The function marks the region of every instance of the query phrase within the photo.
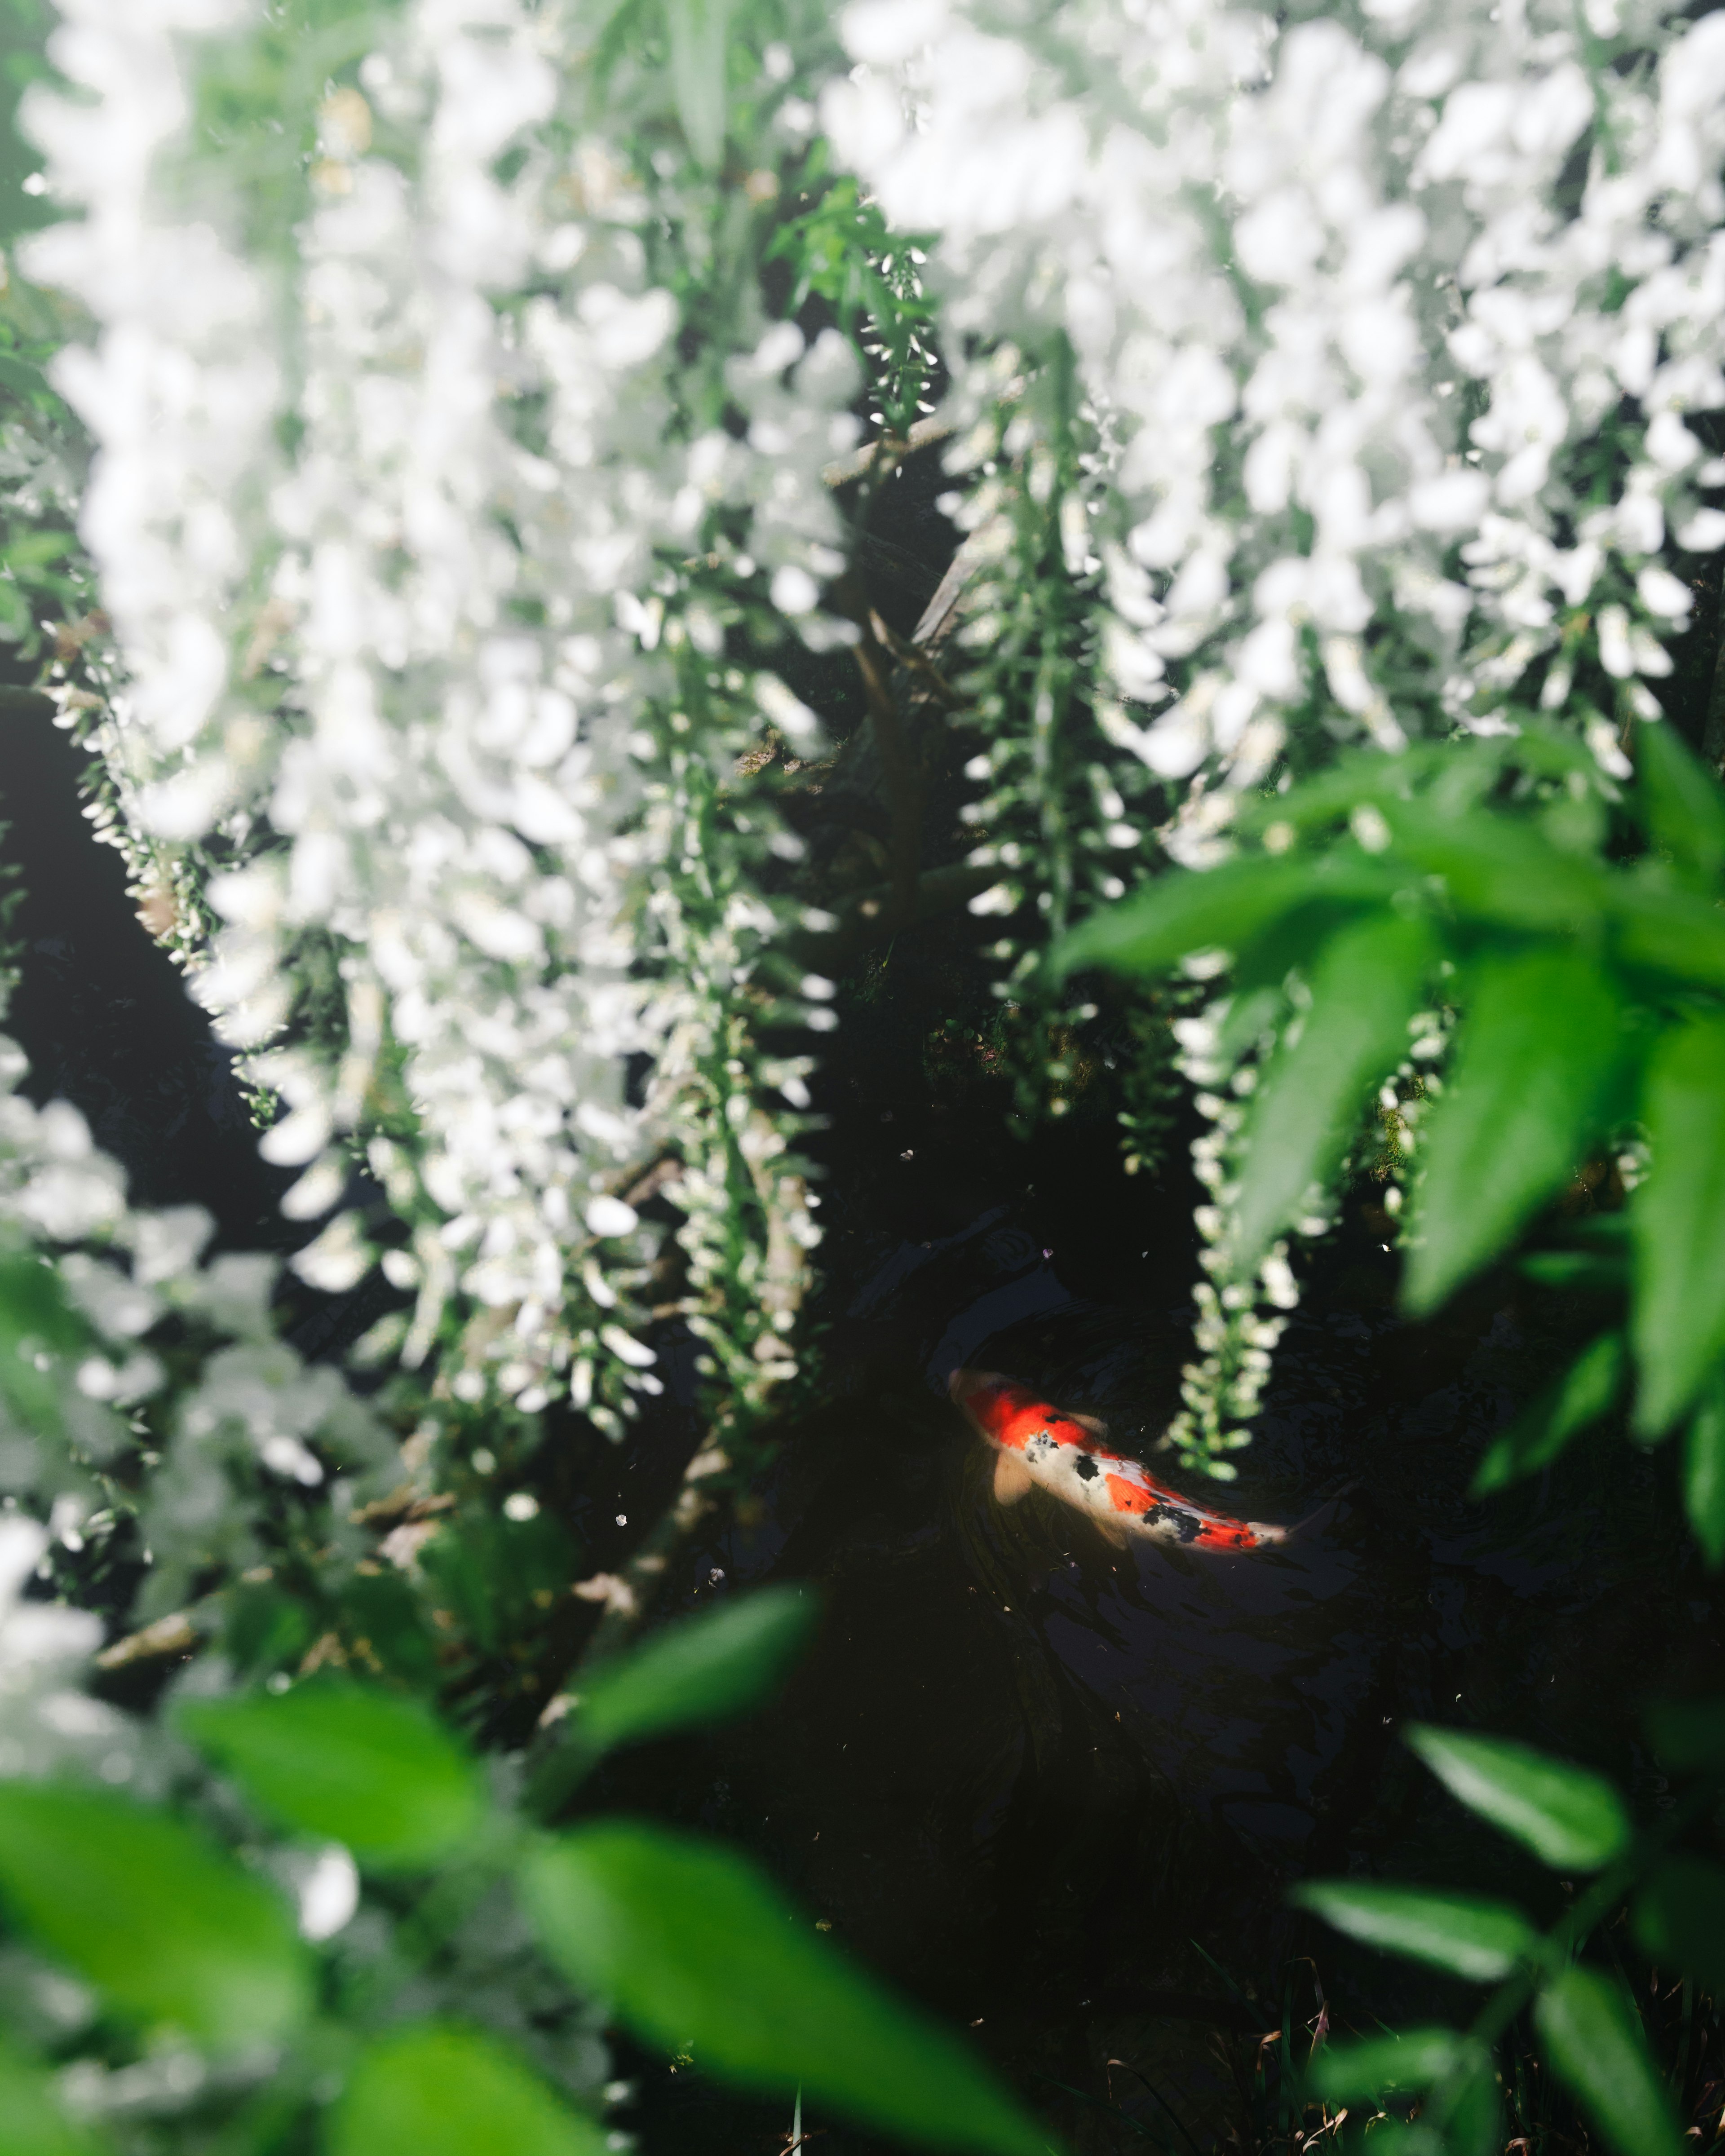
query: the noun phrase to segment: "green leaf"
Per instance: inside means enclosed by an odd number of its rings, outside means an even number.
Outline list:
[[[1472,974],[1471,1003],[1445,1091],[1431,1110],[1423,1143],[1425,1172],[1415,1202],[1403,1297],[1410,1312],[1426,1314],[1513,1239],[1532,1214],[1566,1181],[1605,1111],[1624,1057],[1623,1015],[1613,985],[1583,952],[1560,946],[1482,958]]]
[[[1611,886],[1615,955],[1625,964],[1697,987],[1725,988],[1725,916],[1708,898],[1630,875],[1619,875]]]
[[[668,0],[672,88],[679,119],[696,162],[711,172],[722,163],[726,125],[729,0]]]
[[[1655,1702],[1646,1708],[1645,1720],[1655,1748],[1666,1765],[1678,1770],[1725,1768],[1725,1703],[1716,1700]]]
[[[1419,1009],[1437,949],[1427,923],[1388,912],[1340,932],[1327,942],[1310,973],[1311,1004],[1296,1038],[1273,1057],[1253,1103],[1238,1216],[1241,1259],[1250,1263],[1296,1214],[1311,1184],[1327,1181],[1338,1166],[1360,1116],[1363,1099],[1406,1057],[1409,1020]]]
[[[483,1814],[483,1797],[475,1769],[463,1751],[424,1707],[387,1691],[331,1674],[321,1674],[278,1695],[266,1692],[183,1704],[175,1719],[198,1747],[232,1774],[259,1810],[288,1828],[342,1842],[362,1864],[378,1869],[423,1867],[452,1852],[471,1834]]]
[[[289,1910],[280,1897],[194,1829],[114,1793],[44,1782],[0,1784],[0,1900],[33,1943],[86,1979],[128,2018],[148,2025],[166,2024],[220,2048],[278,2041],[304,2017],[310,2004],[307,1965]]]
[[[1394,852],[1428,872],[1442,877],[1451,906],[1462,917],[1504,927],[1573,932],[1602,915],[1609,896],[1609,885],[1598,867],[1554,846],[1527,824],[1496,814],[1444,817],[1426,803],[1384,805]]]
[[[1495,1982],[1538,1946],[1539,1936],[1522,1914],[1510,1905],[1490,1898],[1384,1885],[1312,1881],[1296,1888],[1290,1898],[1351,1937],[1369,1945],[1396,1952],[1476,1982]]]
[[[1539,1286],[1569,1293],[1603,1293],[1627,1289],[1628,1277],[1626,1265],[1615,1255],[1592,1251],[1547,1250],[1531,1252],[1519,1260],[1517,1270]]]
[[[1725,873],[1725,791],[1670,725],[1656,723],[1638,726],[1635,736],[1640,811],[1652,843],[1688,880],[1711,892]]]
[[[1466,2054],[1466,2042],[1452,2030],[1432,2026],[1348,2044],[1327,2045],[1312,2060],[1307,2079],[1312,2094],[1333,2104],[1348,2104],[1374,2097],[1383,2090],[1421,2091],[1448,2076]]]
[[[61,1360],[87,1354],[95,1337],[78,1312],[69,1303],[54,1269],[33,1255],[0,1254],[0,1393],[25,1424],[54,1433],[61,1430],[59,1387],[64,1379],[53,1370],[38,1368],[39,1354]]]
[[[1048,2141],[963,2043],[899,1999],[825,1942],[761,1874],[732,1851],[643,1825],[618,1822],[587,1826],[535,1851],[521,1873],[521,1902],[551,1957],[583,1990],[608,2002],[619,2022],[641,2038],[671,2051],[691,2047],[702,2070],[747,2087],[787,2094],[801,2082],[809,2099],[922,2144],[1021,2156],[1041,2156]]]
[[[714,1721],[747,1710],[773,1692],[810,1636],[818,1612],[814,1597],[795,1587],[762,1590],[716,1610],[668,1626],[635,1652],[598,1671],[583,1687],[574,1732],[584,1748],[598,1752],[691,1724]]]
[[[414,2024],[373,2040],[360,2055],[331,2118],[327,2143],[330,2156],[603,2156],[608,2139],[599,2125],[568,2108],[516,2054],[489,2035],[459,2024],[439,2021]]]
[[[1684,1501],[1689,1522],[1709,1568],[1717,1572],[1725,1562],[1725,1375],[1715,1374],[1690,1423],[1685,1441],[1683,1470]]]
[[[8,2156],[92,2156],[110,2145],[85,2124],[70,2118],[62,2107],[54,2080],[42,2067],[8,2046],[0,2043],[0,2146]]]
[[[1630,1199],[1635,1282],[1631,1332],[1640,1374],[1635,1424],[1644,1436],[1661,1435],[1695,1399],[1710,1369],[1725,1353],[1725,1017],[1710,1014],[1692,1019],[1661,1039],[1645,1075],[1641,1112],[1654,1154],[1651,1171]]]
[[[1471,1486],[1473,1496],[1483,1496],[1554,1462],[1573,1437],[1607,1414],[1618,1399],[1627,1371],[1627,1344],[1621,1332],[1611,1332],[1590,1342],[1560,1379],[1543,1391],[1495,1440],[1484,1457]],[[1584,1263],[1598,1263],[1582,1254],[1558,1254],[1581,1257]]]
[[[1725,1868],[1697,1857],[1681,1855],[1666,1858],[1660,1863],[1635,1903],[1631,1920],[1637,1943],[1651,1960],[1662,1969],[1674,1968],[1695,1979],[1716,1995],[1725,1993]]]
[[[1598,1870],[1627,1845],[1633,1829],[1621,1799],[1613,1784],[1595,1774],[1563,1763],[1517,1743],[1418,1724],[1405,1732],[1410,1747],[1458,1800],[1521,1843],[1548,1865],[1564,1871]]]
[[[1362,856],[1328,855],[1315,860],[1295,855],[1247,857],[1205,871],[1178,870],[1165,875],[1119,904],[1094,913],[1052,949],[1048,963],[1056,978],[1091,965],[1138,975],[1167,972],[1193,952],[1217,947],[1237,953],[1296,907],[1322,897],[1380,905],[1397,886],[1394,873]]]
[[[1616,1985],[1591,1969],[1572,1966],[1538,1996],[1532,2012],[1544,2056],[1604,2138],[1622,2156],[1677,2156],[1685,2145],[1669,2110],[1661,2082],[1647,2051],[1633,2010]]]

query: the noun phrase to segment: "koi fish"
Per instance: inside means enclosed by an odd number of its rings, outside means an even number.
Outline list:
[[[1034,1391],[999,1374],[960,1368],[949,1378],[948,1393],[976,1432],[995,1450],[993,1495],[1002,1505],[1013,1505],[1037,1487],[1092,1518],[1106,1538],[1122,1549],[1132,1535],[1208,1550],[1242,1552],[1281,1543],[1288,1532],[1279,1526],[1237,1520],[1211,1511],[1154,1478],[1140,1462],[1102,1449],[1096,1441],[1107,1427],[1094,1417],[1063,1413],[1037,1397]]]

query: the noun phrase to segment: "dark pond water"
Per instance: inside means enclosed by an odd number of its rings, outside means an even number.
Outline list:
[[[817,1646],[774,1707],[717,1738],[657,1746],[617,1763],[583,1799],[703,1824],[755,1850],[833,1936],[963,2024],[1077,2150],[1258,2148],[1283,2133],[1281,2061],[1303,2057],[1319,2013],[1355,2027],[1465,2002],[1289,1912],[1284,1892],[1297,1877],[1358,1871],[1506,1890],[1553,1914],[1556,1889],[1467,1821],[1411,1760],[1395,1734],[1409,1717],[1515,1733],[1610,1768],[1653,1810],[1663,1792],[1638,1743],[1638,1704],[1650,1691],[1713,1685],[1722,1670],[1720,1599],[1681,1535],[1670,1463],[1606,1434],[1489,1508],[1464,1494],[1482,1445],[1580,1336],[1589,1313],[1494,1276],[1429,1327],[1399,1323],[1382,1215],[1358,1207],[1320,1252],[1230,1510],[1291,1522],[1320,1514],[1286,1548],[1225,1559],[1145,1545],[1122,1555],[1045,1498],[998,1508],[983,1454],[944,1399],[944,1378],[961,1363],[1003,1370],[1108,1422],[1120,1449],[1147,1448],[1173,1410],[1194,1255],[1184,1180],[1123,1178],[1107,1113],[1081,1114],[1019,1145],[987,1081],[929,1056],[931,1031],[979,994],[957,929],[899,945],[851,982],[824,1085],[823,1393],[790,1428],[752,1492],[687,1558],[676,1595],[697,1604],[770,1578],[820,1582],[826,1614]],[[207,1204],[231,1244],[285,1240],[232,1079],[167,963],[129,917],[117,858],[90,844],[63,737],[19,726],[4,737],[0,806],[23,882],[24,980],[13,1011],[42,1094],[65,1093],[130,1168],[140,1198]],[[624,2051],[639,2089],[633,2123],[649,2151],[772,2152],[789,2119]],[[591,1564],[623,1555],[693,1443],[693,1419],[672,1406],[571,1510]],[[295,1322],[314,1353],[361,1330],[369,1310],[306,1306]],[[825,2156],[869,2149],[866,2138],[812,2115]]]

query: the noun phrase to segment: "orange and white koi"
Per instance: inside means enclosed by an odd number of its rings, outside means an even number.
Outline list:
[[[998,1502],[1011,1506],[1037,1487],[1092,1518],[1106,1539],[1122,1549],[1134,1535],[1209,1551],[1245,1551],[1281,1543],[1288,1532],[1281,1527],[1236,1519],[1213,1512],[1153,1476],[1139,1461],[1105,1450],[1097,1442],[1107,1427],[1093,1417],[1064,1413],[1040,1399],[1031,1389],[999,1374],[960,1368],[949,1378],[948,1393],[974,1430],[996,1452],[993,1491]]]

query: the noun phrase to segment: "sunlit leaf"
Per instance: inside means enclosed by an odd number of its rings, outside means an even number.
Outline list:
[[[360,2055],[331,2118],[328,2136],[329,2156],[603,2156],[608,2145],[603,2128],[565,2105],[516,2054],[489,2035],[460,2024],[420,2022],[373,2040]]]
[[[380,1868],[423,1866],[458,1847],[480,1818],[483,1800],[475,1768],[426,1707],[386,1690],[326,1672],[278,1694],[267,1691],[183,1704],[176,1718],[194,1743],[231,1773],[262,1811],[285,1825],[345,1844],[362,1862]]]
[[[1627,1370],[1627,1349],[1624,1334],[1615,1331],[1592,1341],[1557,1383],[1544,1389],[1491,1445],[1475,1476],[1471,1494],[1482,1496],[1552,1464],[1574,1437],[1610,1411],[1623,1389]]]
[[[1710,892],[1725,872],[1725,789],[1687,747],[1673,726],[1656,723],[1638,726],[1635,734],[1639,804],[1653,844],[1689,880]]]
[[[755,1705],[773,1692],[809,1640],[818,1613],[814,1596],[797,1588],[767,1589],[711,1611],[670,1625],[635,1652],[596,1671],[583,1685],[576,1711],[577,1731],[583,1746],[597,1752],[680,1727],[725,1718]]]
[[[61,2103],[54,2080],[40,2066],[0,2042],[0,2148],[6,2156],[95,2156],[110,2146],[105,2136],[99,2137],[89,2124],[71,2118]]]
[[[1644,1085],[1641,1113],[1653,1150],[1652,1167],[1630,1200],[1635,1278],[1631,1332],[1640,1375],[1635,1411],[1636,1427],[1646,1436],[1661,1435],[1692,1404],[1712,1367],[1725,1355],[1725,1016],[1697,1017],[1664,1034],[1652,1055]]]
[[[1702,1398],[1686,1433],[1683,1468],[1684,1500],[1689,1523],[1710,1568],[1717,1571],[1725,1562],[1725,1378],[1716,1373]]]
[[[1632,1922],[1637,1942],[1651,1960],[1663,1969],[1674,1969],[1695,1979],[1716,1995],[1725,1993],[1725,1868],[1693,1856],[1680,1855],[1662,1859],[1633,1906]]]
[[[1312,1183],[1327,1179],[1342,1159],[1368,1094],[1406,1056],[1409,1020],[1420,1008],[1437,948],[1427,923],[1389,912],[1343,930],[1330,939],[1310,973],[1311,1004],[1296,1038],[1272,1058],[1253,1103],[1237,1217],[1241,1257],[1250,1262],[1296,1216]]]
[[[1534,2006],[1535,2027],[1548,2061],[1578,2100],[1581,2108],[1619,2156],[1676,2156],[1684,2146],[1632,2010],[1617,1985],[1590,1969],[1571,1967],[1539,1994]]]
[[[1356,2042],[1328,2044],[1313,2057],[1307,2081],[1313,2094],[1333,2104],[1351,2104],[1386,2090],[1415,2091],[1425,2089],[1448,2075],[1466,2052],[1465,2041],[1452,2030],[1431,2026]]]
[[[1594,1871],[1607,1862],[1626,1845],[1633,1830],[1621,1799],[1613,1784],[1597,1774],[1556,1761],[1518,1743],[1428,1726],[1414,1726],[1405,1734],[1411,1748],[1458,1800],[1527,1847],[1548,1865],[1563,1871]]]
[[[809,2100],[920,2143],[1018,2156],[1040,2156],[1047,2140],[964,2044],[894,1995],[829,1944],[761,1874],[732,1851],[645,1825],[607,1822],[579,1830],[537,1850],[522,1868],[522,1902],[549,1954],[583,1990],[608,2003],[619,2020],[642,2039],[672,2051],[691,2046],[704,2071],[743,2086],[788,2095],[800,2082]]]
[[[1056,976],[1094,965],[1133,974],[1167,972],[1193,952],[1216,948],[1237,952],[1296,907],[1325,896],[1380,905],[1395,886],[1395,875],[1368,858],[1327,855],[1316,860],[1290,855],[1247,857],[1201,873],[1183,870],[1165,875],[1122,902],[1091,915],[1051,952],[1050,963]]]
[[[1512,1906],[1489,1898],[1386,1885],[1312,1881],[1295,1888],[1290,1898],[1345,1933],[1368,1945],[1401,1953],[1476,1982],[1491,1982],[1503,1976],[1538,1944],[1538,1933]]]
[[[134,2021],[172,2025],[213,2045],[229,2046],[278,2040],[301,2019],[310,2003],[306,1963],[288,1907],[276,1893],[193,1828],[111,1792],[46,1783],[0,1784],[0,1898],[21,1930],[49,1956],[68,1965]]]
[[[1568,945],[1482,958],[1470,975],[1470,1003],[1446,1090],[1430,1111],[1422,1144],[1425,1174],[1414,1202],[1404,1293],[1409,1311],[1428,1312],[1512,1240],[1531,1214],[1563,1185],[1606,1111],[1624,1056],[1623,1019],[1615,988],[1588,956]]]

